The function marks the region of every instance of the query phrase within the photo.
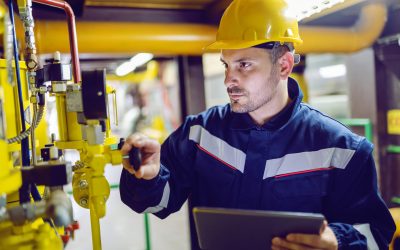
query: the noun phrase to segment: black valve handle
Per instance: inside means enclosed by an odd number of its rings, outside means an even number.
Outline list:
[[[128,158],[129,160],[130,165],[132,166],[135,171],[138,171],[140,167],[142,162],[141,158],[141,154],[139,149],[135,147],[133,147],[129,152],[129,154],[125,156],[122,157],[124,158]],[[118,149],[121,149],[124,143],[125,143],[125,139],[121,138],[119,143],[118,145]]]
[[[130,150],[129,155],[129,161],[130,163],[133,167],[135,171],[138,171],[141,165],[142,161],[141,162],[141,157],[140,150],[138,148],[134,147]]]

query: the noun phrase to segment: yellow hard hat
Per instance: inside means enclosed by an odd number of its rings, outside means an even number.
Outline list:
[[[293,43],[295,46],[302,43],[298,30],[298,23],[295,15],[291,15],[286,2],[283,0],[234,0],[225,11],[221,19],[217,35],[215,42],[207,46],[204,50],[238,49],[247,48],[268,42]]]

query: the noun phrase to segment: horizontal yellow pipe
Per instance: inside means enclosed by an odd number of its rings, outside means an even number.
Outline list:
[[[387,10],[384,4],[373,3],[367,5],[362,8],[359,18],[354,26],[347,28],[332,28],[326,27],[304,26],[300,27],[300,34],[303,40],[303,44],[298,47],[297,51],[302,54],[311,53],[322,53],[329,52],[333,53],[338,52],[346,53],[353,52],[369,47],[380,35],[385,25],[387,16]]]
[[[89,22],[77,22],[78,49],[80,53],[127,53],[148,52],[156,54],[167,54],[198,55],[203,53],[202,48],[214,41],[217,27],[209,25],[183,24],[146,23]],[[297,50],[301,54],[336,52],[346,53],[360,50],[369,46],[378,38],[386,22],[386,5],[377,3],[370,3],[362,8],[359,19],[353,27],[345,28],[339,28],[304,26],[300,26],[300,34],[304,42]],[[36,21],[36,30],[38,53],[52,53],[57,50],[64,53],[69,52],[67,29],[67,22]]]
[[[80,53],[125,53],[148,52],[158,54],[202,54],[202,48],[215,40],[216,27],[208,25],[182,24],[148,23],[132,23],[110,22],[77,22],[77,26],[78,48]],[[36,21],[36,30],[38,53],[52,53],[57,50],[64,53],[69,51],[67,31],[68,31],[66,22],[62,22]]]

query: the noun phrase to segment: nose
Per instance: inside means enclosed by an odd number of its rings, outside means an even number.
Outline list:
[[[224,83],[227,88],[237,85],[238,81],[237,73],[236,75],[234,71],[234,70],[227,68],[225,71],[225,78]]]

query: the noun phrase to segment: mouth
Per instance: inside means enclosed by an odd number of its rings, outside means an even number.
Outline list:
[[[228,88],[227,91],[228,94],[230,99],[235,102],[239,101],[240,98],[245,96],[245,94],[246,94],[244,90],[238,87],[230,87],[232,88]]]
[[[233,101],[237,101],[243,96],[245,95],[237,93],[232,93],[230,94],[229,95],[230,99]]]

